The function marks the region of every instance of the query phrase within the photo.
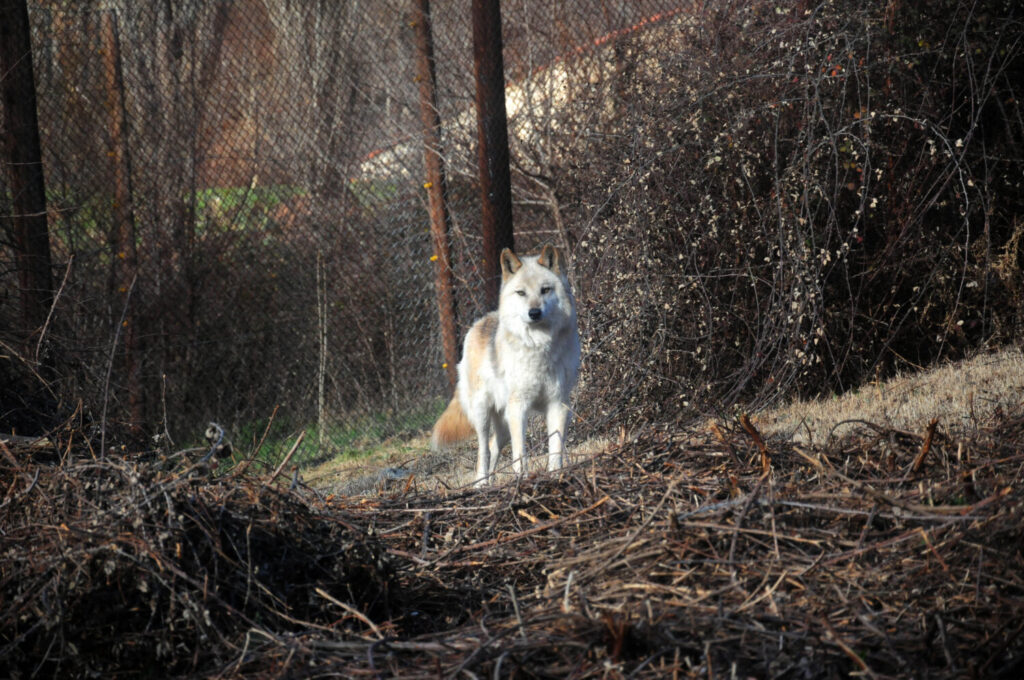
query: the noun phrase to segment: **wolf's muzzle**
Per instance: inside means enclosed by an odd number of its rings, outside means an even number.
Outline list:
[[[531,321],[537,321],[541,319],[542,315],[542,310],[539,308],[532,308],[528,310],[528,315]]]

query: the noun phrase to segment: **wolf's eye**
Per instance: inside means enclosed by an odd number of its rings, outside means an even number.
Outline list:
[[[541,295],[546,295],[553,291],[551,286],[543,286],[540,290]]]
[[[525,290],[520,289],[515,291],[517,295],[525,297],[527,295],[526,294]]]

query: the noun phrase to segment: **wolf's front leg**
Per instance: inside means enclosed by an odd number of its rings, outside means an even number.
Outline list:
[[[525,404],[521,404],[511,400],[506,407],[506,415],[511,443],[513,470],[518,476],[524,472],[526,427],[527,421],[527,408]]]
[[[490,458],[489,475],[493,476],[497,466],[499,455],[501,450],[509,440],[509,433],[508,428],[502,417],[495,413],[491,421],[490,454]]]
[[[562,468],[565,462],[564,445],[565,435],[568,422],[569,410],[568,405],[560,401],[554,401],[548,404],[546,412],[546,422],[548,437],[548,470],[552,471]]]
[[[491,437],[491,426],[489,417],[482,417],[476,425],[477,436],[478,440],[478,454],[476,470],[475,486],[481,486],[486,483],[490,469],[490,456],[489,445]]]

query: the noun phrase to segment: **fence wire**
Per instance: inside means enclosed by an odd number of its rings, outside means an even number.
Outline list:
[[[241,444],[256,440],[272,418],[271,442],[307,430],[305,458],[324,456],[429,425],[450,393],[441,346],[423,168],[412,0],[325,2],[312,0],[128,1],[29,3],[54,276],[59,288],[45,342],[61,363],[57,393],[78,395],[88,420],[127,423],[149,435],[162,431],[181,443],[193,441],[212,419],[229,426]],[[583,0],[567,3],[507,0],[502,5],[512,165],[522,181],[516,195],[517,247],[525,250],[544,240],[567,246],[566,230],[552,217],[553,193],[544,176],[555,138],[588,134],[592,122],[614,114],[605,94],[625,66],[617,40],[677,15],[679,4],[665,0]],[[432,3],[438,107],[446,168],[459,331],[482,311],[470,0],[445,0]],[[17,284],[10,246],[0,250],[0,317],[9,328],[17,326]]]

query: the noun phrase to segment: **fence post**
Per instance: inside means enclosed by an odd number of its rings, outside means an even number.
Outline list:
[[[110,241],[113,253],[112,263],[112,282],[116,300],[124,307],[122,326],[124,339],[124,378],[128,392],[129,416],[133,430],[138,430],[144,422],[144,393],[141,376],[141,362],[137,322],[129,298],[133,282],[138,272],[138,259],[135,238],[135,222],[132,201],[130,156],[128,150],[124,88],[119,39],[115,14],[111,11],[101,12],[101,35],[103,50],[107,110],[110,126],[110,146],[109,153],[113,166],[113,222],[110,235]]]
[[[4,162],[11,196],[11,231],[19,280],[24,338],[27,344],[34,334],[41,331],[47,317],[53,297],[51,258],[46,209],[45,184],[41,153],[29,19],[26,0],[0,0],[0,89],[2,93],[4,124]]]
[[[436,82],[429,0],[414,0],[413,17],[417,48],[417,69],[416,76],[419,86],[420,111],[423,131],[424,161],[426,176],[425,186],[428,194],[431,231],[435,256],[437,297],[446,372],[450,384],[453,389],[457,381],[456,368],[458,354],[449,234],[450,218],[447,207],[447,183],[441,149],[441,123],[436,100]]]
[[[497,306],[500,281],[499,255],[502,248],[513,248],[513,236],[507,117],[505,106],[500,4],[500,0],[472,0],[472,13],[478,137],[478,161],[482,210],[483,268],[487,303],[492,308]]]

